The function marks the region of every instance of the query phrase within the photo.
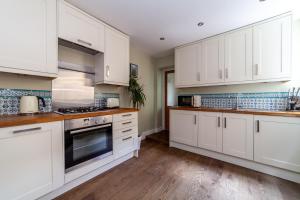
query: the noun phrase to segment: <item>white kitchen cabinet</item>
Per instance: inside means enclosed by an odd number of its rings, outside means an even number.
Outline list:
[[[202,63],[200,69],[200,78],[202,82],[202,83],[209,84],[216,83],[220,83],[224,82],[224,37],[222,36],[216,36],[218,37],[213,37],[202,41]]]
[[[226,154],[246,159],[253,160],[253,115],[237,114],[223,113],[223,153]]]
[[[177,48],[175,50],[175,85],[178,87],[187,87],[199,84],[200,82],[200,74],[199,70],[201,62],[201,43],[197,43],[199,44],[195,44],[183,47]]]
[[[293,171],[300,173],[300,144],[299,146],[300,138],[300,118],[283,117],[263,116],[254,116],[255,127],[254,134],[254,160],[258,162]]]
[[[273,20],[254,26],[253,35],[253,76],[254,80],[263,80],[282,79],[286,78],[288,80],[291,74],[291,42],[292,20],[290,14],[288,16]]]
[[[20,0],[10,0],[8,1],[2,1],[0,9],[0,22],[1,26],[0,37],[0,72],[7,72],[51,77],[55,77],[57,74],[57,46],[56,11],[56,1],[52,0],[28,0],[24,1]]]
[[[198,125],[197,120],[198,122],[198,112],[196,111],[187,111],[175,110],[171,110],[170,113],[170,141],[176,142],[192,146],[197,146]]]
[[[59,0],[59,18],[58,22],[59,28],[58,34],[59,38],[69,41],[82,46],[102,52],[104,52],[104,24],[87,14],[73,6],[67,3],[63,0]]]
[[[224,85],[248,83],[279,81],[290,80],[291,76],[291,62],[292,30],[292,18],[291,14],[285,14],[244,28],[205,39],[201,41],[175,49],[175,67],[176,87],[192,87],[212,85]]]
[[[225,67],[224,72],[225,78],[225,82],[237,82],[248,81],[252,80],[252,28],[248,28],[240,30],[225,34]]]
[[[214,112],[199,112],[199,116],[198,139],[198,147],[214,151],[221,152],[222,152],[222,123],[221,121],[222,117],[222,113]]]
[[[125,113],[117,114],[113,115],[113,140],[114,158],[116,159],[121,157],[136,150],[137,150],[138,140],[138,117],[137,112],[128,112],[130,113]]]
[[[5,200],[16,199],[24,200],[27,199],[35,199],[63,185],[64,181],[64,168],[63,145],[63,129],[62,122],[53,122],[49,123],[45,123],[5,128],[0,128],[0,189],[1,199],[7,199]]]
[[[129,85],[129,37],[118,31],[109,27],[105,27],[105,47],[104,54],[100,55],[96,55],[96,75],[95,79],[97,84],[105,83],[106,84],[125,85],[125,86]]]

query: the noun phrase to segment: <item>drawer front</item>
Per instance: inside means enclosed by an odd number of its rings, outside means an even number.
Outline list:
[[[125,129],[128,128],[137,126],[137,119],[130,119],[121,121],[117,122],[114,122],[113,125],[113,130]]]
[[[114,144],[115,154],[117,158],[125,155],[137,149],[137,139],[138,141],[137,133],[135,134],[129,135],[118,138],[114,140]]]
[[[122,129],[120,129],[113,131],[113,137],[116,138],[117,138],[133,134],[138,133],[138,129],[137,126],[135,126],[131,127]]]
[[[113,115],[113,122],[116,122],[126,120],[133,119],[137,119],[137,112],[131,112],[127,113],[117,114]]]

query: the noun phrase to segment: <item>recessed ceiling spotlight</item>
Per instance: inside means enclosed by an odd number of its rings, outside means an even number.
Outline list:
[[[267,0],[258,0],[261,2],[265,2]]]
[[[160,37],[160,40],[163,40],[161,41],[165,40],[165,37]]]
[[[204,25],[204,22],[200,22],[196,25],[200,27]]]

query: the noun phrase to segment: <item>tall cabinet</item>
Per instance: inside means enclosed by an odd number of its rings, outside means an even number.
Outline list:
[[[0,22],[1,26],[0,37],[0,71],[5,72],[53,77],[55,77],[57,73],[57,42],[56,19],[56,1],[52,0],[28,0],[24,1],[16,0],[11,0],[7,1],[2,1],[0,9]]]

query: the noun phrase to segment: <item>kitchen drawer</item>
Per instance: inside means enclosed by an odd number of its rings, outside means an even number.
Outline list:
[[[115,152],[114,153],[116,156],[118,158],[127,154],[135,150],[136,150],[137,146],[137,139],[138,141],[137,133],[135,134],[125,136],[115,139],[114,140],[114,148]]]
[[[117,114],[113,115],[113,122],[115,122],[131,119],[137,119],[137,112],[131,112],[127,113]]]
[[[137,126],[135,126],[131,127],[122,129],[120,129],[113,131],[113,137],[116,138],[117,138],[133,134],[138,133],[138,129]]]
[[[125,129],[128,128],[137,126],[137,119],[127,119],[129,120],[125,120],[117,122],[113,122],[113,130]]]

